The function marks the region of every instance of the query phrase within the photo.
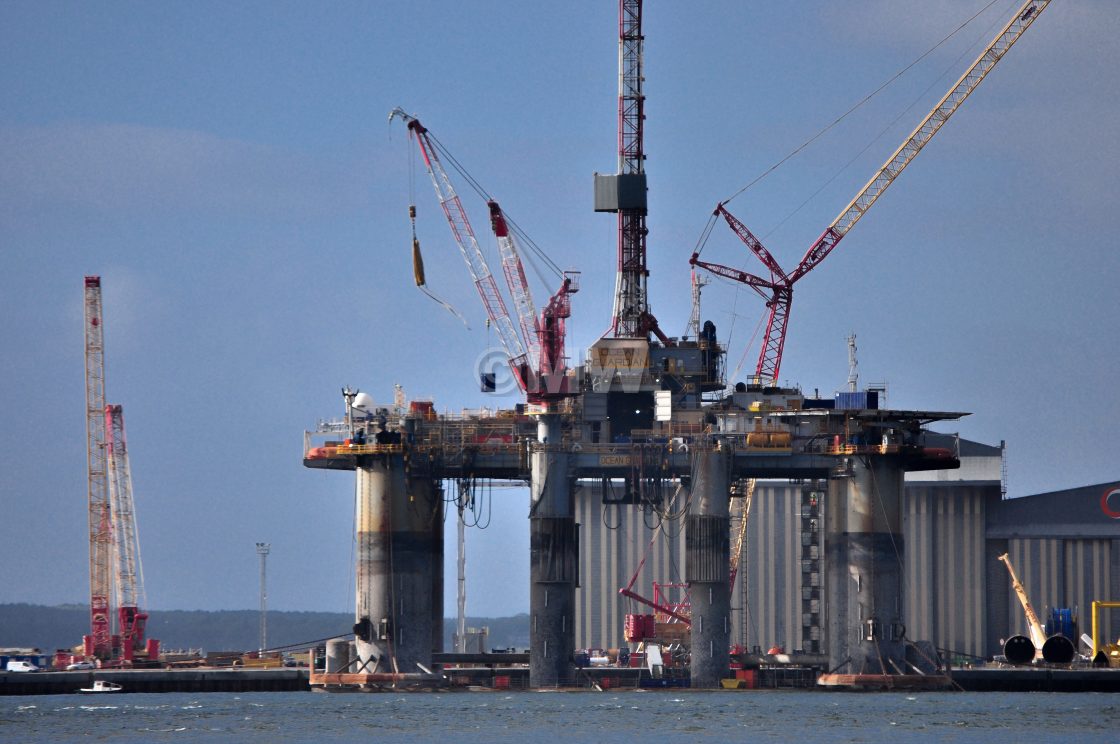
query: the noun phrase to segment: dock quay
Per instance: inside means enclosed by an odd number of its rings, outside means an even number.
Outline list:
[[[1016,668],[1000,667],[996,668],[977,667],[973,668],[953,668],[952,681],[964,691],[973,692],[999,691],[1004,692],[1120,692],[1120,670],[1104,668],[1057,668],[1023,667]]]
[[[0,695],[72,694],[83,688],[90,688],[95,679],[121,684],[123,693],[159,693],[286,692],[330,689],[331,685],[322,683],[322,669],[314,675],[304,668],[258,669],[104,670],[73,672],[0,673]],[[1120,692],[1120,669],[971,667],[951,669],[953,689],[966,692]],[[446,686],[437,689],[452,691],[516,691],[530,689],[528,666],[506,667],[483,665],[443,669]],[[606,667],[585,669],[565,688],[610,691],[688,687],[688,679],[654,678],[644,669]],[[813,669],[775,666],[758,669],[745,684],[735,687],[739,691],[786,689],[818,690]]]
[[[121,684],[123,693],[198,692],[280,692],[309,690],[307,668],[255,669],[240,669],[224,668],[202,669],[190,669],[61,671],[26,673],[0,672],[0,695],[24,695],[71,694],[90,687],[95,679]]]

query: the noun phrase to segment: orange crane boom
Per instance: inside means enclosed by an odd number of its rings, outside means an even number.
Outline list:
[[[1044,629],[1031,604],[1025,589],[1018,578],[1007,553],[998,556],[998,560],[1004,563],[1010,575],[1013,588],[1024,610],[1027,621],[1030,638],[1036,649],[1036,655],[1040,655],[1046,640]]]
[[[729,583],[733,593],[743,549],[745,545],[749,518],[757,479],[748,479],[747,488],[741,510],[741,519],[735,545],[732,551],[730,560]]]

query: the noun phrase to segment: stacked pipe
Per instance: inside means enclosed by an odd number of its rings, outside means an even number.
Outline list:
[[[1046,639],[1041,649],[1037,649],[1029,637],[1021,635],[1014,635],[1007,639],[1004,645],[1004,655],[1009,663],[1017,665],[1031,664],[1040,653],[1045,662],[1053,664],[1068,664],[1072,662],[1076,653],[1075,645],[1070,639],[1060,634],[1055,634]]]

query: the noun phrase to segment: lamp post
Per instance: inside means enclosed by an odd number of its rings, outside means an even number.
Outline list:
[[[260,558],[260,636],[259,655],[261,655],[267,647],[267,602],[266,579],[266,565],[267,557],[270,551],[270,544],[261,542],[256,543],[256,550]]]

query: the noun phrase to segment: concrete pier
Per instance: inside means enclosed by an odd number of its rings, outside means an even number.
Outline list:
[[[825,510],[825,533],[827,616],[826,634],[830,669],[857,675],[899,675],[913,672],[907,665],[904,636],[902,570],[904,548],[900,517],[904,470],[898,458],[887,456],[852,456],[847,463],[847,476],[831,480]]]
[[[530,525],[531,567],[530,572],[530,687],[549,687],[570,683],[572,679],[575,623],[575,590],[578,573],[578,535],[572,499],[568,455],[562,448],[560,415],[542,414],[538,424],[538,440],[531,454]]]
[[[729,667],[730,611],[729,563],[730,559],[729,474],[730,463],[726,452],[719,449],[697,449],[695,456],[691,512],[686,518],[686,577],[691,605],[691,687],[696,688],[719,688],[721,679],[727,676]]]
[[[433,596],[442,596],[442,586],[436,593],[437,573],[433,563],[442,552],[442,543],[434,545],[436,531],[442,529],[441,502],[431,480],[410,475],[402,452],[361,456],[356,469],[357,544],[355,632],[357,655],[351,671],[357,673],[418,673],[420,664],[430,668],[436,632],[442,632],[442,622],[435,628],[435,614],[440,603],[433,603]]]

